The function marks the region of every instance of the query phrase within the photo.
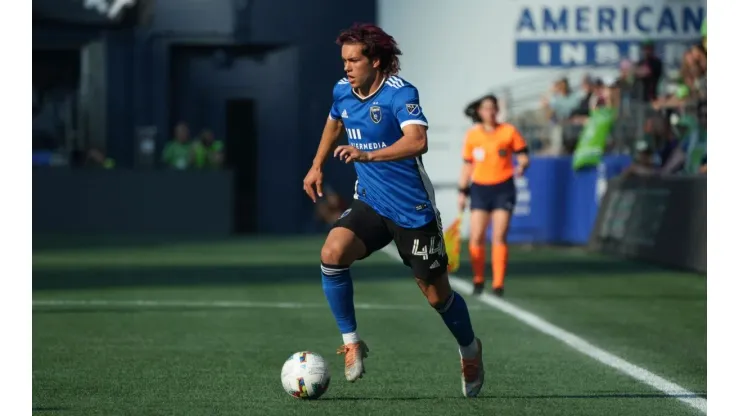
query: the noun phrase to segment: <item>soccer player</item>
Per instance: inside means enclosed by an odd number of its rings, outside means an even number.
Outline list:
[[[519,132],[512,124],[497,122],[498,102],[496,96],[488,95],[469,105],[465,112],[477,124],[468,131],[463,148],[463,164],[459,185],[459,211],[464,211],[469,195],[471,212],[470,224],[469,251],[473,269],[474,294],[482,293],[484,286],[485,253],[486,233],[489,223],[493,221],[492,248],[493,294],[503,296],[505,275],[508,259],[508,250],[506,239],[512,214],[516,201],[516,191],[513,176],[522,176],[529,164],[527,145]],[[518,162],[515,168],[512,159],[515,154]]]
[[[412,270],[418,285],[430,304],[440,315],[459,345],[461,358],[463,394],[468,397],[476,397],[484,382],[481,342],[474,334],[465,300],[451,289],[446,271],[447,261],[440,218],[435,205],[434,193],[420,156],[427,151],[427,121],[422,110],[417,89],[398,75],[400,51],[394,39],[380,28],[370,24],[359,24],[341,33],[336,42],[340,46],[346,77],[337,82],[333,91],[333,102],[313,164],[304,180],[304,190],[314,202],[322,195],[322,166],[330,155],[355,166],[357,174],[354,201],[333,226],[321,251],[321,273],[324,292],[343,338],[343,345],[337,353],[345,354],[345,378],[352,383],[363,375],[369,349],[358,333],[353,300],[353,284],[350,275],[350,265],[394,242],[405,265]],[[336,146],[342,129],[346,132],[349,145]]]

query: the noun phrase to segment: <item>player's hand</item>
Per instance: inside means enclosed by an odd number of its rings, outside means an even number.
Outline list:
[[[337,147],[334,152],[334,157],[338,158],[346,163],[354,162],[365,162],[369,161],[369,154],[349,145],[343,145]]]
[[[467,203],[467,195],[459,191],[458,196],[458,212],[462,212],[465,210]]]
[[[318,197],[323,197],[322,183],[323,181],[323,173],[320,167],[312,167],[309,171],[304,179],[303,184],[303,189],[312,200],[315,204]]]

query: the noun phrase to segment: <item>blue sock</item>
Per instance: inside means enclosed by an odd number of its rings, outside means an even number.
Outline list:
[[[350,274],[349,266],[337,265],[329,265],[322,263],[321,268],[323,290],[341,333],[346,334],[355,332],[357,328],[353,298],[353,285]]]
[[[465,347],[471,345],[474,340],[474,334],[467,306],[463,298],[457,293],[453,291],[452,294],[441,308],[437,308],[437,312],[441,315],[442,319],[456,339],[459,345]]]

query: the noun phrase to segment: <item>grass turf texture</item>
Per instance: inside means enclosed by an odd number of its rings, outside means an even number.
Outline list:
[[[342,357],[333,355],[341,340],[321,290],[318,260],[321,238],[171,242],[164,239],[138,240],[34,239],[33,280],[33,415],[340,415],[353,414],[414,415],[444,414],[547,415],[694,415],[700,412],[586,356],[466,295],[476,333],[483,341],[487,376],[482,396],[472,400],[461,396],[459,361],[455,343],[439,316],[429,307],[404,266],[381,252],[353,267],[356,303],[365,305],[358,312],[359,331],[371,348],[367,376],[353,385],[344,381]],[[699,394],[706,392],[706,277],[607,258],[574,250],[542,249],[530,251],[512,248],[506,299],[623,358]],[[309,349],[328,358],[333,378],[329,390],[319,401],[299,401],[284,393],[278,376],[283,362],[292,352]],[[464,258],[458,277],[467,278],[471,273]]]

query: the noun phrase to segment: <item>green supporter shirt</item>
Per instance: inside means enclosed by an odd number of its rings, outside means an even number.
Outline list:
[[[223,142],[216,140],[210,146],[206,146],[201,142],[197,142],[193,145],[195,156],[194,165],[198,168],[209,168],[217,166],[212,161],[213,155],[222,151],[223,149]]]
[[[162,160],[168,167],[176,169],[185,169],[189,167],[192,147],[189,143],[182,143],[173,140],[166,145],[163,152]]]

